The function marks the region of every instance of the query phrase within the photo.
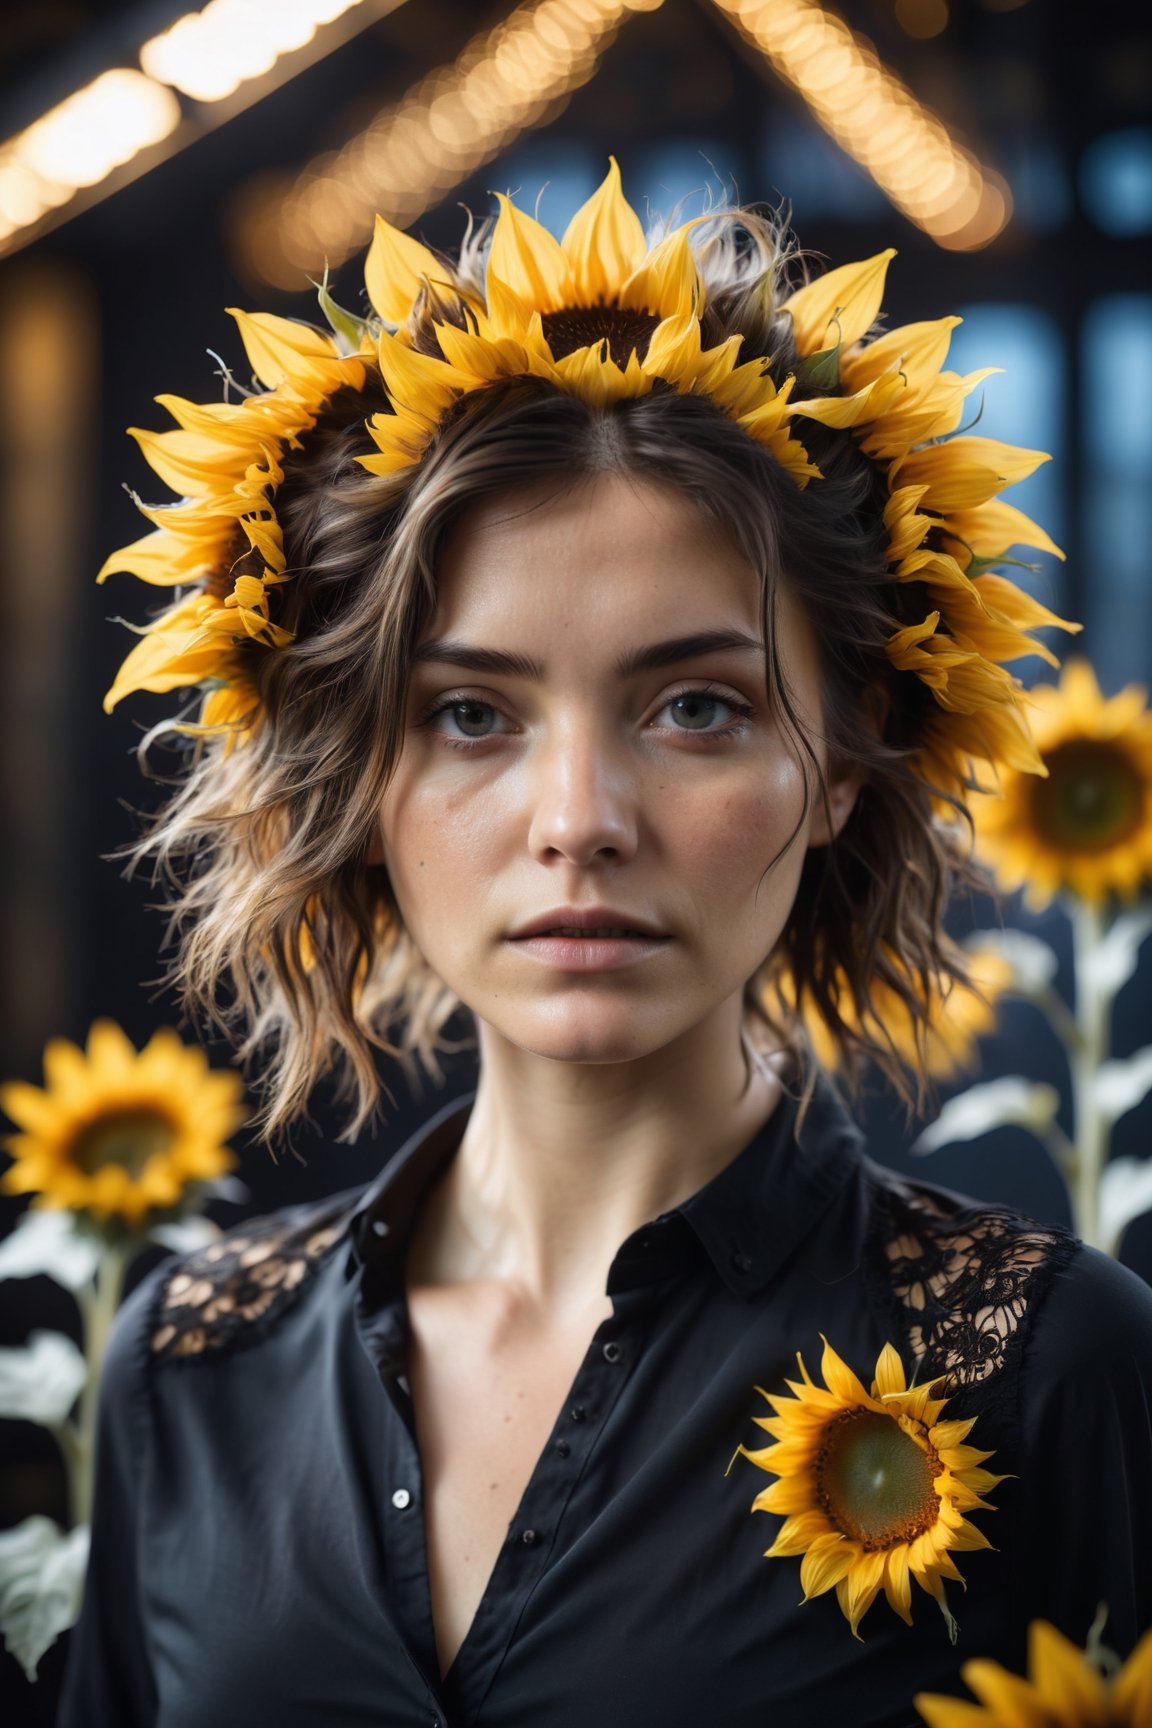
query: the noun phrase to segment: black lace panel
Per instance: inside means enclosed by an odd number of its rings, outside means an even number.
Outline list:
[[[150,1352],[154,1361],[198,1360],[259,1341],[273,1323],[297,1301],[324,1260],[345,1233],[352,1208],[346,1196],[337,1203],[328,1202],[292,1219],[274,1216],[239,1225],[212,1244],[179,1259],[159,1285],[150,1332]]]
[[[1074,1238],[1059,1226],[1038,1224],[1005,1208],[950,1206],[948,1197],[888,1177],[878,1195],[878,1223],[870,1257],[872,1276],[880,1278],[886,1303],[914,1360],[919,1364],[918,1379],[947,1375],[949,1390],[983,1384],[1007,1366],[1023,1346],[1028,1330],[1026,1322],[1054,1274],[1068,1263],[1077,1246]]]

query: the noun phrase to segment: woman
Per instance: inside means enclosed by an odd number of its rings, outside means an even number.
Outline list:
[[[963,791],[1002,761],[1038,766],[1011,661],[1055,618],[988,568],[1014,543],[1051,544],[995,494],[1040,458],[954,432],[975,382],[942,370],[952,318],[873,338],[889,253],[786,293],[787,255],[769,223],[724,212],[647,243],[613,166],[560,244],[505,200],[486,253],[474,239],[454,268],[381,222],[366,268],[367,320],[325,303],[334,339],[287,320],[236,314],[260,391],[209,408],[164,397],[179,430],[138,436],[151,465],[185,500],[148,513],[157,529],[105,567],[191,588],[138,642],[111,692],[207,688],[173,724],[188,754],[182,785],[144,845],[177,880],[183,989],[245,1031],[264,1064],[268,1131],[290,1124],[319,1077],[336,1069],[356,1134],[378,1102],[377,1049],[429,1065],[453,1008],[471,1012],[481,1057],[476,1097],[451,1101],[362,1190],[240,1226],[211,1249],[159,1267],[124,1306],[106,1370],[91,1570],[70,1664],[63,1723],[294,1724],[903,1723],[974,1654],[1020,1664],[1027,1621],[1045,1615],[1082,1643],[1100,1600],[1122,1653],[1152,1616],[1148,1549],[1152,1300],[1142,1283],[1051,1227],[897,1178],[872,1163],[799,1028],[815,1017],[846,1062],[865,1052],[909,1087],[887,1020],[898,1009],[917,1031],[964,975],[940,916],[964,864]]]

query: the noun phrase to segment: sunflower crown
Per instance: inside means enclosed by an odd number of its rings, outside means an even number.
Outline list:
[[[821,477],[803,442],[806,420],[851,436],[885,478],[889,568],[896,583],[917,583],[927,600],[924,618],[894,632],[886,647],[892,666],[919,679],[934,696],[916,766],[938,787],[962,788],[974,761],[1044,774],[1027,722],[1024,690],[1005,664],[1027,654],[1055,657],[1029,633],[1042,625],[1074,629],[994,569],[1019,545],[1062,555],[1042,529],[997,495],[1048,459],[1045,454],[958,432],[968,396],[990,372],[961,375],[943,369],[956,317],[910,324],[865,342],[879,314],[891,251],[828,272],[787,299],[799,371],[777,384],[764,357],[740,360],[741,335],[705,349],[701,334],[706,292],[685,222],[650,247],[613,161],[605,181],[558,239],[501,196],[481,294],[415,239],[379,219],[364,271],[371,316],[353,319],[320,293],[333,335],[269,314],[234,313],[259,390],[234,402],[199,405],[161,395],[178,426],[160,434],[132,429],[150,466],[181,498],[161,507],[139,506],[155,530],[107,559],[97,579],[125,569],[148,583],[191,590],[143,631],[104,701],[108,711],[128,693],[207,686],[201,724],[244,729],[254,717],[241,662],[248,642],[279,649],[292,637],[274,618],[273,591],[289,577],[275,503],[286,454],[298,449],[339,390],[360,387],[377,367],[391,408],[367,421],[375,451],[358,459],[371,472],[389,477],[420,465],[444,418],[462,397],[511,378],[534,377],[597,408],[663,388],[707,397],[778,461],[800,488]],[[417,305],[430,310],[438,355],[414,347],[408,324]],[[822,380],[828,394],[795,398],[799,377]]]

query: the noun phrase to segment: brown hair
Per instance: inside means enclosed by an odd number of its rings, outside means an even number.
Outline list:
[[[824,475],[804,490],[709,399],[664,388],[599,409],[527,377],[466,395],[444,421],[420,466],[385,478],[367,473],[355,459],[373,448],[364,421],[389,406],[374,370],[362,391],[341,391],[286,461],[276,502],[291,578],[278,592],[289,647],[240,646],[238,669],[254,695],[255,722],[247,738],[197,738],[175,793],[133,855],[153,855],[169,881],[177,950],[171,973],[189,1008],[205,1010],[263,1064],[265,1129],[280,1130],[302,1112],[318,1079],[334,1071],[355,1134],[374,1110],[381,1090],[377,1050],[432,1070],[457,1000],[427,966],[401,923],[385,871],[365,863],[385,788],[402,746],[409,661],[433,602],[438,557],[448,532],[475,501],[532,487],[562,489],[606,471],[672,489],[721,523],[762,579],[767,689],[796,749],[816,771],[817,753],[799,725],[775,649],[775,596],[783,579],[813,619],[822,653],[824,737],[831,770],[853,769],[863,781],[855,806],[835,843],[807,852],[794,909],[775,954],[751,975],[745,995],[750,1020],[793,1042],[797,1034],[772,985],[776,977],[826,1022],[851,1073],[864,1055],[876,1060],[906,1100],[924,1097],[923,1073],[911,1076],[870,1010],[873,986],[894,989],[921,1030],[929,997],[964,972],[941,923],[953,881],[969,872],[957,822],[938,819],[941,799],[911,765],[933,698],[919,679],[894,674],[883,648],[891,633],[926,610],[916,584],[895,584],[886,564],[882,478],[848,436],[807,422],[803,441]],[[707,346],[741,333],[741,359],[763,354],[778,383],[796,368],[788,318],[778,315],[784,253],[772,224],[743,211],[706,229],[697,258],[709,291],[702,338]],[[414,313],[413,342],[436,352],[428,307]]]

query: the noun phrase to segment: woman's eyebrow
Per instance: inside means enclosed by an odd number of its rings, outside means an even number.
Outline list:
[[[622,677],[638,672],[662,668],[682,661],[721,651],[740,650],[764,654],[764,641],[737,630],[716,630],[676,637],[630,650],[618,659],[615,670]],[[447,663],[464,669],[540,681],[544,675],[542,665],[527,656],[474,646],[451,638],[439,638],[421,644],[413,652],[412,663]]]

